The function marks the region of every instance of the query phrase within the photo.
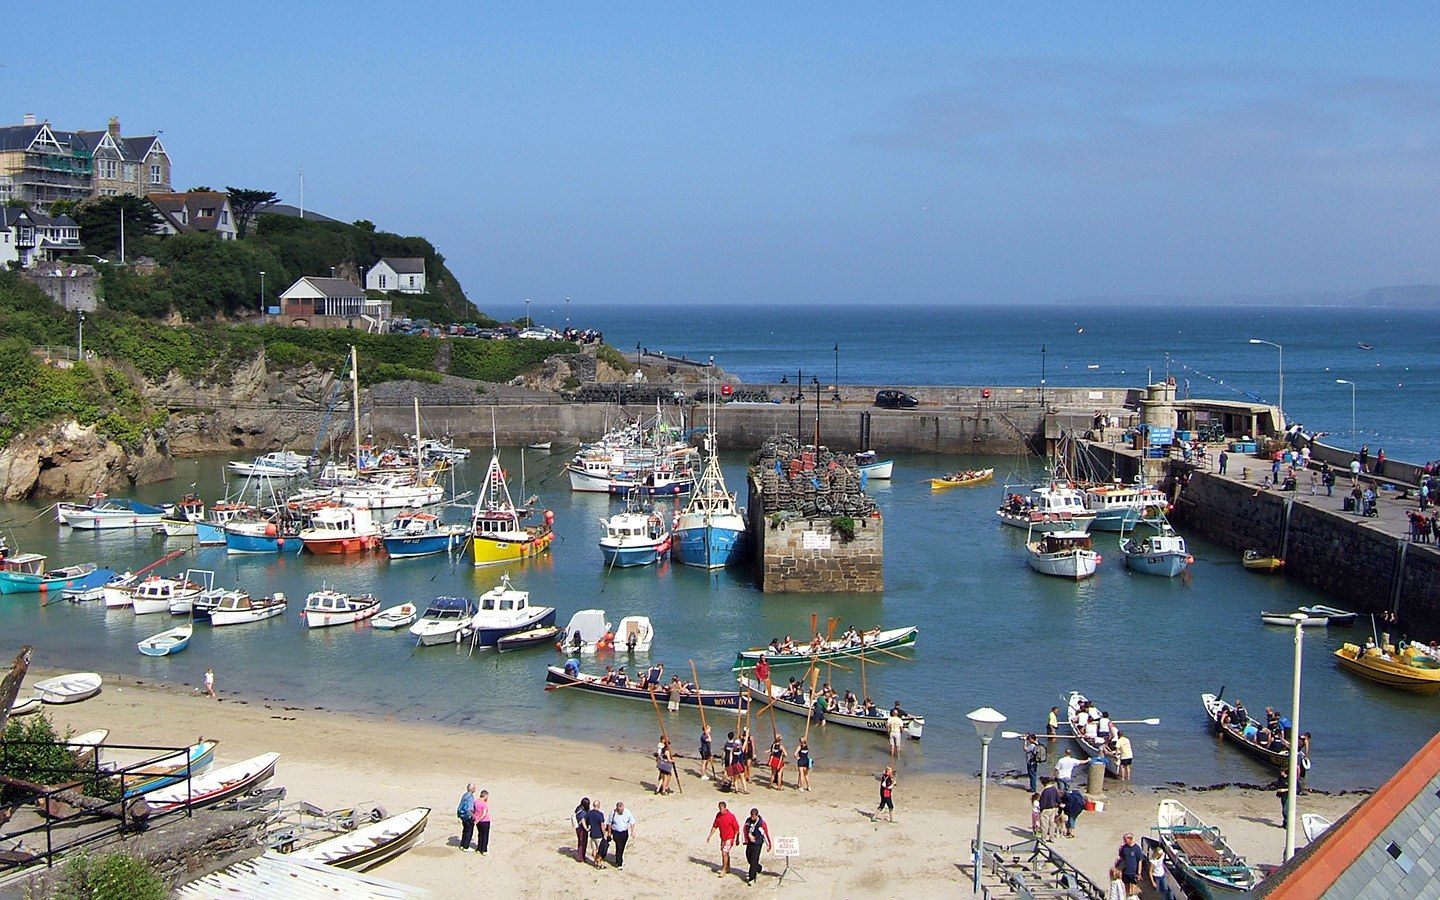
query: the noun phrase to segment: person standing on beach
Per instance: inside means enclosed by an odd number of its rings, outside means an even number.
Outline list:
[[[662,737],[655,755],[658,775],[655,795],[672,793],[671,782],[675,772],[674,758],[668,737]]]
[[[476,829],[476,848],[481,856],[487,855],[491,825],[488,790],[482,790],[474,801],[473,812],[473,818]]]
[[[1065,827],[1065,834],[1067,838],[1075,838],[1075,827],[1078,817],[1086,808],[1086,802],[1084,796],[1078,791],[1073,789],[1066,792],[1064,797]]]
[[[1140,891],[1140,877],[1145,859],[1144,851],[1135,841],[1133,834],[1127,832],[1123,837],[1123,842],[1119,849],[1117,858],[1125,887],[1129,896],[1137,896]]]
[[[1064,756],[1056,762],[1054,769],[1055,778],[1062,793],[1070,792],[1075,769],[1084,762],[1071,755],[1071,751],[1067,748],[1064,752]]]
[[[1041,838],[1048,841],[1054,838],[1059,811],[1063,805],[1063,795],[1056,784],[1052,782],[1047,784],[1041,792],[1039,799],[1041,819]]]
[[[699,743],[698,754],[700,761],[700,780],[710,780],[715,777],[713,758],[713,745],[711,727],[706,723],[702,728],[702,732]]]
[[[734,814],[729,811],[725,802],[721,800],[718,804],[718,810],[706,839],[706,843],[718,833],[719,837],[721,862],[716,874],[723,877],[730,872],[730,852],[740,831],[740,825]]]
[[[888,811],[888,821],[894,823],[893,793],[896,781],[893,767],[887,766],[880,779],[880,803],[873,818],[877,818],[882,809]]]
[[[771,779],[770,788],[775,789],[783,789],[783,772],[788,753],[778,732],[776,732],[769,753],[768,765],[771,771]]]
[[[748,866],[746,881],[747,885],[752,885],[763,869],[760,861],[762,851],[772,849],[772,844],[767,824],[761,816],[757,808],[752,808],[743,828],[743,836]]]
[[[461,851],[466,851],[470,850],[471,837],[473,833],[474,826],[475,792],[477,786],[473,783],[468,783],[457,807],[457,816],[460,821],[462,829],[459,846]]]
[[[1039,778],[1038,774],[1042,750],[1037,738],[1034,734],[1025,734],[1023,748],[1026,760],[1026,767],[1030,785],[1031,794],[1039,793]]]
[[[1052,738],[1057,736],[1058,728],[1058,707],[1052,706],[1048,716],[1047,725],[1047,736]]]
[[[586,797],[581,800],[574,813],[577,840],[576,861],[585,862],[589,836],[588,815],[591,809],[591,800]]]
[[[598,868],[603,866],[603,858],[600,851],[605,837],[606,817],[599,807],[598,802],[589,806],[585,813],[585,824],[587,840],[587,845],[593,852],[593,864]]]
[[[1115,732],[1114,743],[1114,752],[1119,761],[1118,773],[1121,780],[1130,780],[1133,761],[1133,746],[1129,737],[1117,728]]]
[[[797,782],[797,791],[810,792],[810,775],[811,763],[810,752],[807,739],[802,737],[799,742],[796,752]]]
[[[899,754],[901,736],[904,726],[904,721],[893,708],[886,721],[886,726],[889,739],[890,755],[895,756]]]
[[[616,869],[623,869],[625,848],[634,831],[635,821],[633,814],[627,811],[623,802],[617,802],[606,823],[607,837],[601,844],[600,855],[603,862],[608,849],[608,843],[613,840],[615,847],[614,865]]]
[[[206,693],[210,698],[218,700],[215,690],[215,678],[213,668],[207,668],[204,679]]]

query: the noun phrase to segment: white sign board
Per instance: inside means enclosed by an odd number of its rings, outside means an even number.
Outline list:
[[[811,531],[802,532],[802,549],[809,550],[829,550],[831,547],[831,535],[826,533]]]
[[[798,836],[790,836],[786,837],[782,836],[774,839],[773,843],[775,855],[787,858],[800,857],[800,846]]]

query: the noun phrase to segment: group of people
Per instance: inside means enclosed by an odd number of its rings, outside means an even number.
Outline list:
[[[859,648],[877,638],[881,633],[881,629],[878,625],[866,632],[851,626],[839,637],[834,640],[826,640],[825,636],[818,632],[813,637],[808,644],[798,644],[790,634],[783,639],[773,638],[765,649],[765,655],[770,656],[799,655],[815,655],[828,650]]]
[[[745,879],[747,885],[753,884],[763,869],[761,858],[762,852],[774,848],[768,826],[757,808],[751,808],[749,815],[743,824],[729,810],[726,802],[718,801],[718,810],[706,839],[707,843],[718,835],[721,861],[716,874],[723,878],[731,872],[731,852],[737,843],[743,841],[747,863]]]
[[[468,783],[457,807],[457,816],[461,825],[460,850],[464,852],[477,851],[481,856],[488,854],[491,822],[488,790],[482,790],[476,793],[476,783]],[[470,846],[474,836],[474,847]]]
[[[702,729],[699,748],[702,780],[715,779],[722,787],[737,793],[748,793],[757,754],[754,736],[748,727],[742,728],[738,736],[734,731],[729,732],[721,750],[723,777],[714,773],[714,754],[710,727],[706,724]],[[784,770],[792,757],[780,734],[775,732],[768,752],[766,765],[770,772],[769,788],[776,790],[784,789]],[[810,791],[811,752],[806,738],[801,737],[793,755],[797,770],[796,789],[803,792]]]
[[[1422,543],[1440,543],[1440,514],[1432,514],[1428,516],[1423,512],[1411,510],[1407,514],[1410,526],[1410,539],[1415,542]]]
[[[607,814],[601,809],[601,803],[585,796],[573,812],[577,839],[576,862],[588,862],[601,869],[606,863],[611,845],[614,845],[614,868],[623,870],[625,850],[629,839],[633,835],[636,824],[634,815],[628,810],[623,802],[617,802],[611,812]]]
[[[1237,700],[1233,705],[1221,705],[1217,718],[1219,725],[1249,742],[1276,753],[1287,752],[1290,748],[1285,721],[1273,707],[1266,707],[1263,723],[1251,718],[1242,701]],[[1311,736],[1308,731],[1299,736],[1299,768],[1302,780],[1309,767],[1308,755]]]
[[[1133,761],[1133,746],[1130,739],[1113,723],[1108,712],[1099,710],[1093,702],[1083,701],[1071,719],[1071,725],[1076,735],[1083,736],[1087,743],[1098,748],[1102,754],[1115,760],[1117,764],[1118,778],[1130,781]]]

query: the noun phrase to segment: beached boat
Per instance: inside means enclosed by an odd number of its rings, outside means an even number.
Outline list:
[[[1092,538],[1086,531],[1044,531],[1038,535],[1038,540],[1028,540],[1026,546],[1028,563],[1032,569],[1043,574],[1078,580],[1093,576],[1102,557],[1092,549]]]
[[[786,696],[787,687],[771,683],[768,692],[765,683],[749,677],[742,677],[737,679],[750,697],[752,714],[772,706],[777,710],[809,718],[812,714],[812,701],[808,692],[803,692],[798,695]],[[888,734],[888,710],[878,709],[874,715],[866,715],[861,712],[845,712],[836,708],[830,708],[824,712],[825,722],[872,732],[884,735]],[[923,735],[924,717],[907,714],[902,716],[904,734],[913,739],[919,740]]]
[[[1060,531],[1086,531],[1096,515],[1084,505],[1084,493],[1068,483],[1055,482],[1031,489],[1028,495],[1009,493],[996,514],[1003,523],[1015,527],[1025,528],[1033,532]]]
[[[493,450],[483,485],[473,511],[470,536],[474,565],[478,567],[506,563],[540,555],[548,549],[553,539],[553,512],[546,510],[542,525],[523,525],[521,513],[513,503],[499,459],[498,450]]]
[[[83,701],[99,693],[103,684],[103,679],[98,673],[72,673],[54,677],[37,682],[33,686],[36,696],[46,704],[65,704]]]
[[[1119,757],[1113,752],[1106,752],[1106,748],[1088,736],[1084,726],[1079,725],[1079,715],[1081,710],[1089,708],[1092,704],[1083,694],[1074,690],[1068,695],[1066,710],[1072,739],[1091,760],[1100,758],[1104,761],[1107,774],[1119,776]]]
[[[560,630],[557,626],[549,625],[507,634],[497,639],[495,646],[498,652],[503,652],[531,648],[537,646],[554,644],[560,634]]]
[[[143,655],[155,657],[172,655],[183,651],[188,645],[193,634],[193,622],[164,631],[138,642],[138,649]]]
[[[817,659],[821,661],[857,657],[862,653],[878,650],[889,651],[913,645],[918,637],[918,627],[909,626],[881,631],[878,627],[868,632],[860,632],[853,637],[815,643],[796,644],[787,653],[778,641],[770,646],[749,648],[738,653],[734,669],[753,667],[763,656],[771,667],[801,664],[807,665]]]
[[[99,728],[66,738],[61,743],[75,758],[78,765],[87,768],[98,765],[100,748],[109,735],[109,729]]]
[[[1280,558],[1266,555],[1254,550],[1244,550],[1242,558],[1242,565],[1248,570],[1264,574],[1276,574],[1285,566],[1284,560]]]
[[[18,698],[10,708],[8,714],[9,718],[31,714],[39,711],[43,705],[42,699],[38,696],[32,696],[22,700]]]
[[[227,463],[226,471],[235,475],[274,478],[293,478],[304,474],[316,462],[313,457],[287,450],[267,453],[256,457],[251,462],[233,461]]]
[[[1084,490],[1085,507],[1096,514],[1089,530],[1116,531],[1123,532],[1131,530],[1143,522],[1159,522],[1171,507],[1168,498],[1160,488],[1142,484],[1125,484],[1118,481],[1112,484],[1094,485]]]
[[[480,596],[477,602],[478,608],[471,620],[473,644],[480,647],[493,647],[502,636],[519,631],[525,631],[538,627],[553,626],[557,610],[551,607],[530,605],[529,592],[513,588],[508,574],[504,574],[498,585]]]
[[[280,754],[274,751],[253,757],[242,762],[214,770],[146,793],[144,798],[152,814],[188,807],[195,808],[212,805],[261,787],[273,776]]]
[[[289,602],[283,592],[276,592],[270,596],[257,599],[244,590],[226,591],[209,614],[211,625],[218,627],[255,622],[283,615]]]
[[[23,553],[0,560],[0,594],[8,594],[32,592],[45,592],[73,587],[80,579],[97,570],[96,563],[78,564],[51,570],[46,569],[47,556],[34,553]]]
[[[416,621],[419,614],[419,609],[414,603],[405,603],[384,609],[378,613],[370,620],[372,627],[384,630],[391,630],[409,626]]]
[[[1193,558],[1188,552],[1185,539],[1172,529],[1162,518],[1159,522],[1160,530],[1138,538],[1132,533],[1130,537],[1122,537],[1119,544],[1127,567],[1136,572],[1167,577],[1173,577],[1180,574],[1193,562]]]
[[[454,551],[465,543],[469,530],[464,524],[444,524],[437,515],[428,513],[402,512],[383,528],[381,537],[387,554],[392,559],[419,557]]]
[[[167,754],[148,761],[142,768],[129,769],[123,773],[123,796],[127,798],[136,796],[181,782],[187,778],[203,774],[213,761],[213,757],[218,740],[202,740],[185,750]]]
[[[664,520],[657,513],[641,511],[633,494],[628,500],[626,509],[601,521],[605,531],[598,543],[606,567],[637,567],[654,563],[669,553],[672,538]]]
[[[948,474],[930,479],[930,486],[932,491],[942,491],[957,487],[976,485],[993,478],[994,468],[985,468],[978,470],[967,470]]]
[[[431,601],[421,616],[409,629],[409,633],[416,638],[418,646],[432,646],[441,644],[458,643],[469,636],[471,631],[471,621],[476,611],[475,603],[465,598],[453,597],[438,597]]]
[[[354,830],[290,851],[288,855],[292,858],[307,860],[346,869],[367,870],[396,857],[417,843],[424,831],[431,811],[429,807],[419,807],[400,814],[358,826]]]
[[[1281,719],[1282,734],[1279,740],[1271,739],[1262,744],[1257,738],[1267,730],[1266,724],[1247,715],[1244,723],[1238,723],[1235,708],[1215,694],[1203,693],[1201,697],[1203,706],[1218,733],[1228,742],[1250,756],[1278,770],[1287,770],[1290,756],[1288,747],[1284,746],[1283,740],[1288,731],[1288,720]],[[1247,737],[1247,732],[1253,733],[1257,739]],[[1222,716],[1227,719],[1227,724],[1221,725]]]
[[[364,552],[381,545],[380,526],[374,522],[368,510],[345,506],[328,506],[315,511],[310,520],[309,527],[301,529],[298,536],[305,550],[315,554],[336,554]]]
[[[876,451],[872,449],[854,453],[854,459],[859,471],[868,480],[890,480],[893,472],[893,459],[879,459]]]
[[[353,597],[347,594],[326,588],[308,594],[301,619],[307,627],[316,628],[355,623],[370,618],[379,611],[380,601],[372,595],[366,594]]]
[[[740,561],[746,552],[746,522],[743,509],[737,504],[735,495],[727,490],[720,466],[716,442],[712,431],[704,435],[706,459],[702,474],[685,509],[678,517],[672,533],[672,553],[681,564],[710,569],[721,568]]]
[[[1421,652],[1414,646],[1407,646],[1397,652],[1394,647],[1381,648],[1368,644],[1364,648],[1352,643],[1346,643],[1333,654],[1341,667],[1381,684],[1412,692],[1429,694],[1440,691],[1440,662]]]
[[[80,530],[106,530],[148,528],[158,525],[167,514],[167,509],[126,499],[111,498],[96,506],[82,509],[65,510],[65,522],[73,528]]]
[[[1168,869],[1174,872],[1205,900],[1216,900],[1243,895],[1258,885],[1264,875],[1229,846],[1217,828],[1208,826],[1178,801],[1166,799],[1159,802],[1156,833],[1169,864]]]
[[[110,569],[97,569],[74,581],[69,587],[62,589],[61,594],[67,601],[76,602],[88,602],[102,599],[104,595],[104,589],[106,585],[122,577]]]
[[[668,695],[663,686],[652,690],[633,685],[617,684],[603,681],[601,677],[579,673],[570,675],[560,666],[549,666],[546,671],[547,691],[565,689],[595,693],[650,703],[653,698],[664,702]],[[699,690],[687,688],[681,695],[680,702],[683,706],[704,706],[709,708],[741,709],[744,703],[742,691]]]
[[[1301,817],[1301,829],[1308,842],[1313,842],[1334,823],[1328,818],[1318,813],[1303,813]]]

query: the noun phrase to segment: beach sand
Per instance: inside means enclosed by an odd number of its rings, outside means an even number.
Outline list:
[[[910,775],[905,766],[910,747],[902,747],[895,793],[896,821],[871,820],[878,800],[878,773],[890,762],[883,739],[877,736],[872,771],[836,771],[817,761],[809,794],[793,790],[795,767],[786,767],[787,790],[752,786],[749,796],[721,792],[713,782],[699,780],[695,748],[700,718],[694,710],[664,716],[679,756],[683,793],[655,797],[653,747],[603,746],[534,735],[505,735],[333,713],[226,695],[211,701],[197,685],[161,685],[108,675],[103,693],[83,703],[45,708],[57,725],[78,731],[109,727],[111,743],[185,745],[201,737],[220,740],[216,760],[221,766],[268,750],[282,753],[272,786],[285,786],[288,801],[304,800],[324,808],[377,803],[393,814],[420,805],[434,808],[422,843],[372,874],[432,890],[439,898],[499,889],[527,896],[640,897],[721,897],[743,891],[744,849],[732,854],[733,875],[718,875],[718,845],[705,842],[719,800],[727,801],[740,820],[758,806],[774,837],[797,836],[800,850],[782,890],[803,897],[951,895],[968,890],[969,872],[961,869],[976,828],[979,773]],[[1056,844],[1073,864],[1102,884],[1124,833],[1150,834],[1159,798],[1176,797],[1224,833],[1235,848],[1257,863],[1279,863],[1284,843],[1274,791],[1231,788],[1204,791],[1122,786],[1110,781],[1105,810],[1081,815],[1076,838]],[[622,800],[638,820],[623,871],[576,863],[572,812],[583,795],[607,811]],[[986,839],[1009,843],[1029,836],[1029,793],[1023,776],[992,780],[987,803]],[[455,809],[467,780],[489,791],[494,825],[488,855],[459,852]],[[1337,818],[1364,798],[1307,794],[1301,809]],[[773,890],[785,860],[766,853],[766,872],[755,889]],[[736,719],[707,713],[718,747]],[[756,779],[768,781],[768,772],[757,766]]]

